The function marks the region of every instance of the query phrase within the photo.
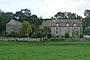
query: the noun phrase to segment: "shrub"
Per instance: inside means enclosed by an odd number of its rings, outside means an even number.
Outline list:
[[[14,32],[10,32],[12,33],[7,33],[6,36],[9,37],[19,37],[20,35],[21,34]]]
[[[83,38],[84,37],[83,34],[80,34],[80,38]]]
[[[38,39],[39,38],[42,38],[43,36],[43,34],[37,34]]]
[[[51,38],[52,36],[53,35],[49,34],[48,33],[47,38]]]
[[[43,36],[44,35],[40,33],[37,33],[33,34],[29,37],[34,38],[42,38]]]
[[[65,33],[65,38],[69,38],[69,33]]]
[[[1,32],[0,35],[1,36],[5,36],[5,32]]]
[[[19,37],[26,37],[28,36],[24,34],[20,34]]]

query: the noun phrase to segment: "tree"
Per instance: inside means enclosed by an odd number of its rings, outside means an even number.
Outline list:
[[[4,13],[0,14],[0,33],[5,32],[6,25],[13,17],[13,13],[11,12],[6,12],[8,13]]]
[[[85,9],[84,16],[88,17],[86,16],[90,16],[90,10],[87,9],[86,11]]]
[[[87,17],[86,16],[84,20],[83,18],[83,30],[87,29],[85,28],[89,26],[90,26],[90,16]]]
[[[25,14],[20,11],[17,11],[14,15],[14,17],[12,18],[22,21],[26,19],[26,18]]]
[[[59,12],[54,16],[59,19],[63,19],[66,18],[65,13],[61,12]]]
[[[40,24],[41,25],[43,20],[42,19],[41,17],[40,19],[36,16],[38,15],[31,15],[31,11],[28,9],[21,9],[21,11],[17,11],[14,15],[14,19],[16,19],[22,22],[24,20],[28,22],[32,25],[33,24],[38,26],[38,28]]]
[[[22,23],[21,32],[23,35],[28,37],[30,33],[31,34],[32,33],[32,29],[30,24],[26,21],[23,21]]]
[[[0,8],[0,15],[2,15],[4,13]]]
[[[86,35],[90,35],[90,26],[89,26],[85,29],[84,34]]]
[[[83,19],[83,32],[89,25],[90,27],[90,10],[85,10],[84,15],[85,15],[85,19]]]
[[[30,10],[26,8],[27,9],[21,9],[21,12],[25,14],[26,16],[30,16],[31,15],[31,11]]]
[[[82,17],[77,15],[77,14],[69,12],[59,12],[53,16],[58,19],[80,19]]]
[[[22,10],[18,11],[15,13],[13,18],[21,21],[25,20],[29,22],[29,18],[32,18],[31,17],[31,11],[28,9],[20,9]],[[31,20],[32,19],[30,19],[30,20]]]

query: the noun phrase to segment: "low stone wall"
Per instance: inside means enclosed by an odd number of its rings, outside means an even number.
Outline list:
[[[76,41],[74,42],[79,41],[86,41],[86,39],[84,38],[67,38],[69,39],[64,40],[68,42],[69,41],[73,42]]]
[[[42,42],[53,41],[62,41],[69,42],[72,41],[70,42],[82,41],[86,41],[90,40],[90,39],[80,38],[16,38],[8,37],[10,38],[4,37],[2,38],[0,38],[0,40],[5,41],[26,41],[37,42],[44,41]]]
[[[75,42],[82,41],[86,41],[90,40],[89,38],[88,40],[84,38],[53,38],[47,39],[49,38],[45,39],[46,38],[42,39],[42,41],[58,41],[71,42]]]
[[[42,40],[39,38],[0,38],[0,40],[5,41],[29,41],[34,42],[34,41],[38,42]]]

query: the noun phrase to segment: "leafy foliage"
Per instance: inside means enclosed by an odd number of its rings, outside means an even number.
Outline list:
[[[30,24],[26,21],[23,21],[22,24],[21,30],[21,34],[26,35],[24,36],[29,36],[30,33],[32,33],[32,29]]]
[[[7,33],[6,36],[9,37],[20,37],[20,34],[12,31],[11,33]]]
[[[90,10],[85,10],[84,15],[85,15],[85,19],[83,19],[83,31],[85,31],[85,30],[89,25],[90,27]]]
[[[1,13],[0,16],[0,33],[4,31],[5,31],[6,24],[13,18],[13,13],[12,12],[9,12],[5,13]]]
[[[80,38],[83,38],[85,36],[82,34],[80,34]]]
[[[51,35],[51,31],[50,27],[44,27],[42,30],[43,36],[46,37],[47,35],[47,38],[50,33]]]
[[[90,35],[90,26],[86,28],[84,32],[86,35]]]
[[[80,19],[82,17],[75,14],[76,13],[66,12],[59,12],[53,16],[58,19]]]
[[[15,14],[11,12],[6,12],[6,13],[0,10],[0,35],[3,31],[4,33],[6,29],[4,28],[6,28],[6,24],[12,19],[13,19],[23,22],[24,20],[28,22],[30,24],[31,24],[32,29],[34,29],[33,34],[36,29],[37,31],[37,27],[38,29],[40,24],[41,25],[43,21],[41,17],[39,18],[38,19],[37,15],[31,15],[31,11],[28,9],[21,9],[20,11],[16,11],[16,13]]]
[[[69,33],[65,33],[65,38],[69,38],[69,36],[70,38]]]
[[[85,9],[84,16],[90,16],[90,10],[87,9],[86,11]]]

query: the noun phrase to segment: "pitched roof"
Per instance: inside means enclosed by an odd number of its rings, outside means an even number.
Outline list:
[[[75,20],[77,19],[71,20],[72,19],[68,20],[70,19],[63,19],[61,20],[52,20],[52,26],[56,26],[56,25],[58,22],[59,26],[66,26],[66,22],[67,24],[68,22],[69,26],[73,26],[74,23],[76,23],[76,26],[81,26],[82,22],[81,20]]]
[[[6,24],[8,25],[21,25],[21,22],[20,22],[16,20],[12,19],[9,21],[10,22]]]

